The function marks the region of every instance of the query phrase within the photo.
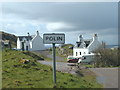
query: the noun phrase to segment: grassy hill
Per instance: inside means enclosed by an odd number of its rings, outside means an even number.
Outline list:
[[[3,88],[53,88],[53,78],[52,73],[53,75],[52,68],[49,66],[43,65],[39,63],[38,63],[35,61],[39,58],[35,58],[37,56],[32,55],[30,52],[26,54],[26,52],[18,51],[8,50],[4,50],[2,54],[2,70],[3,68],[2,77],[2,84]],[[84,76],[86,77],[72,75],[68,73],[57,72],[57,88],[100,88],[101,86],[100,84],[96,83],[95,77],[91,76]],[[24,59],[30,60],[30,62],[26,64],[20,63],[21,58],[26,58]],[[38,57],[40,58],[42,57]]]
[[[4,32],[1,32],[0,30],[0,36],[2,36],[2,40],[10,40],[11,44],[12,47],[16,47],[17,39],[17,37],[15,35]]]

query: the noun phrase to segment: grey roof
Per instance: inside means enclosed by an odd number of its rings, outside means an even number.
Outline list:
[[[32,37],[30,36],[18,36],[21,42],[22,41],[24,37],[25,38],[28,40],[26,41],[31,40],[32,40]]]
[[[89,46],[93,39],[86,39],[82,41],[86,44],[86,48]],[[82,47],[84,46],[81,46],[81,42],[75,42],[77,43],[77,47]]]
[[[90,44],[93,39],[86,39],[85,38],[84,43],[89,44]]]

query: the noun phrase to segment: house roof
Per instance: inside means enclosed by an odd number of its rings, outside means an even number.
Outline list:
[[[86,46],[85,47],[88,47],[92,41],[92,39],[86,39],[82,41],[84,42]],[[82,42],[75,42],[77,43],[77,47],[79,47],[83,48],[84,46],[81,45]]]
[[[28,40],[32,40],[32,37],[30,36],[18,36],[19,40],[22,41],[24,37],[25,39],[26,37],[27,42]]]
[[[92,39],[87,39],[83,41],[85,42],[83,43],[87,44],[87,46],[91,43]]]

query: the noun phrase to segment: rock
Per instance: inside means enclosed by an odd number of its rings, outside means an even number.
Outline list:
[[[21,58],[20,63],[26,64],[30,62],[30,60],[26,59],[22,59]]]

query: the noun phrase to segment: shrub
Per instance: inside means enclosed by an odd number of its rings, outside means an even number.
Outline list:
[[[107,67],[116,66],[120,66],[120,65],[118,61],[118,56],[120,56],[120,50],[118,49],[112,49],[104,48],[100,48],[95,51],[96,54],[94,62],[95,62],[95,67]]]

